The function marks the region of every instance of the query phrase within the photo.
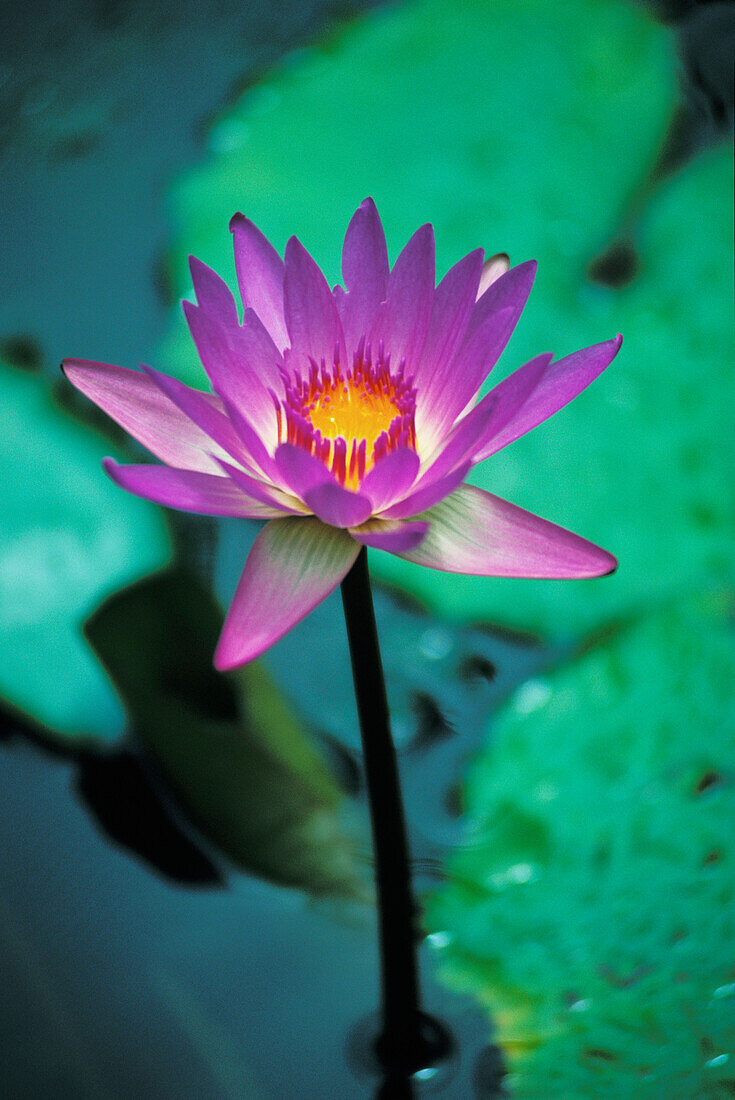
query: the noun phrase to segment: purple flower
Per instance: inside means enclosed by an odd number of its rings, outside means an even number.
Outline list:
[[[577,395],[613,360],[622,340],[618,337],[552,362],[552,354],[536,356],[478,401],[479,390],[507,343],[529,294],[537,266],[532,260],[509,270],[505,256],[483,262],[481,249],[467,255],[435,286],[433,230],[426,224],[414,234],[390,270],[383,228],[370,198],[360,205],[347,228],[342,259],[344,284],[331,291],[317,265],[295,237],[288,242],[284,262],[257,228],[240,213],[232,219],[237,277],[244,307],[242,323],[231,291],[211,269],[192,257],[191,270],[197,303],[183,302],[187,321],[214,393],[201,392],[146,367],[142,373],[104,364],[66,359],[66,376],[166,465],[119,465],[107,458],[104,468],[122,488],[158,503],[191,512],[268,520],[251,549],[217,647],[214,664],[225,670],[256,658],[320,603],[348,573],[362,545],[383,549],[420,564],[452,572],[513,577],[578,578],[609,574],[617,563],[609,553],[569,532],[463,481],[472,467],[538,425]]]

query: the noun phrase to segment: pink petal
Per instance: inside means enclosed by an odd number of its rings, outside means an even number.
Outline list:
[[[328,483],[337,484],[333,474],[319,459],[293,444],[283,443],[277,449],[275,453],[275,464],[281,479],[299,498],[304,499],[306,493],[317,486]]]
[[[229,478],[195,471],[155,465],[120,465],[110,458],[103,460],[105,471],[118,485],[129,492],[170,508],[207,515],[228,516],[263,519],[281,515],[282,510],[262,503],[248,496]]]
[[[364,478],[360,486],[360,493],[371,499],[373,512],[378,512],[393,501],[405,495],[413,484],[419,471],[420,462],[417,453],[407,448],[403,448],[390,453],[378,461]]]
[[[457,467],[448,474],[435,480],[430,478],[421,489],[416,490],[404,499],[384,510],[380,518],[391,519],[404,519],[421,514],[453,493],[464,480],[473,464],[469,461]]]
[[[156,386],[187,416],[196,424],[220,447],[238,461],[244,461],[247,465],[249,457],[239,436],[228,417],[213,404],[209,395],[191,388],[173,378],[144,365],[143,369]]]
[[[304,499],[309,508],[326,524],[340,528],[345,528],[359,525],[369,518],[373,510],[372,503],[368,497],[355,493],[337,484],[329,483],[316,486],[305,493]]]
[[[526,365],[526,370],[515,373],[513,385],[500,385],[484,397],[469,413],[456,423],[447,436],[437,448],[428,465],[415,487],[417,491],[449,473],[454,469],[467,461],[473,461],[473,456],[485,439],[500,430],[515,413],[541,377],[552,355],[548,354],[538,357]]]
[[[207,434],[187,416],[144,374],[121,367],[87,361],[67,359],[61,367],[71,383],[101,408],[160,460],[177,467],[218,474],[218,467],[210,452],[226,457],[226,451],[220,449]],[[214,410],[222,410],[222,405],[218,398],[203,395]]]
[[[449,437],[449,442],[425,476],[429,477],[435,469],[442,472],[457,464],[452,452],[460,448],[464,437],[465,446],[462,452],[462,460],[468,458],[475,464],[478,460],[475,456],[484,452],[488,441],[500,434],[506,425],[515,418],[541,380],[553,356],[548,352],[534,358],[509,376],[482,399],[475,408],[456,424]],[[479,430],[471,431],[474,421]]]
[[[424,515],[431,525],[428,534],[418,548],[400,555],[418,564],[445,571],[477,575],[550,579],[569,579],[601,576],[612,572],[618,564],[613,556],[585,539],[473,486],[464,485]]]
[[[386,299],[389,270],[387,248],[382,225],[374,201],[368,197],[360,206],[350,221],[345,238],[342,257],[342,272],[347,294],[341,293],[336,298],[344,332],[348,355],[355,349],[361,337],[370,333],[379,304]]]
[[[415,373],[415,381],[424,401],[430,405],[434,399],[435,387],[443,384],[443,377],[436,381],[437,374],[443,364],[451,362],[463,341],[469,320],[474,308],[482,264],[482,250],[477,250],[465,257],[447,272],[434,293],[429,332],[421,361]]]
[[[231,327],[237,327],[239,323],[237,308],[233,295],[223,280],[210,268],[195,257],[189,256],[189,263],[192,281],[198,303],[201,308],[212,315],[220,324]]]
[[[615,339],[604,342],[579,351],[548,365],[538,383],[517,411],[499,431],[486,440],[475,456],[475,461],[479,462],[533,429],[572,400],[606,368],[616,355],[622,343],[622,338],[619,334]],[[532,364],[526,364],[503,382],[497,389],[514,384],[513,380]]]
[[[396,369],[405,357],[409,376],[416,369],[429,329],[435,277],[434,238],[432,225],[423,225],[411,238],[398,257],[389,277],[386,302],[380,307],[369,338],[375,358],[382,342],[386,353],[390,353],[392,366]]]
[[[251,308],[247,308],[244,313],[242,325],[231,336],[233,346],[240,357],[240,361],[246,365],[248,376],[254,375],[263,386],[279,390],[282,386],[282,371],[283,357],[261,320]]]
[[[219,466],[248,496],[285,514],[302,515],[306,512],[305,507],[294,497],[271,485],[250,476],[242,470],[224,461],[219,461]]]
[[[372,518],[359,526],[350,529],[351,536],[363,545],[397,554],[415,549],[424,538],[429,528],[428,522],[419,521],[405,522]]]
[[[233,234],[236,272],[244,308],[252,308],[270,335],[279,351],[283,351],[289,343],[284,314],[284,263],[274,248],[250,220],[238,213],[230,220],[230,229]]]
[[[482,297],[487,289],[501,276],[507,273],[510,267],[510,261],[508,255],[504,253],[500,253],[486,259],[482,267],[482,272],[479,285],[477,292],[477,298]]]
[[[453,360],[440,364],[436,372],[431,391],[425,395],[419,387],[417,395],[416,430],[422,459],[431,454],[437,443],[449,430],[457,418],[475,397],[484,381],[504,350],[517,319],[515,311],[509,306],[490,317],[464,344]]]
[[[281,479],[273,458],[265,446],[258,433],[249,421],[234,404],[225,399],[224,407],[242,442],[249,460],[246,464],[250,467],[255,467],[269,482],[281,486]]]
[[[335,303],[328,285],[318,266],[297,238],[292,237],[287,244],[285,258],[286,266],[284,286],[285,313],[291,345],[291,350],[288,357],[288,365],[302,371],[308,370],[310,358],[318,364],[323,360],[328,366],[333,363],[336,351],[343,369],[347,364],[347,355],[341,324]]]
[[[203,365],[217,393],[230,404],[241,410],[266,445],[274,446],[277,438],[277,422],[273,398],[268,390],[277,375],[277,364],[272,364],[272,377],[259,375],[248,362],[249,340],[258,341],[258,335],[253,336],[253,328],[237,329],[237,335],[221,326],[210,315],[188,301],[183,301],[183,309]]]
[[[477,301],[468,327],[467,338],[471,337],[485,322],[487,318],[506,308],[511,307],[515,313],[514,327],[524,308],[530,293],[535,278],[537,267],[536,261],[532,260],[517,265],[493,281],[487,290]]]
[[[285,518],[267,524],[255,540],[227,616],[214,659],[215,666],[222,671],[257,658],[318,605],[344,578],[359,554],[359,546],[346,532],[325,526],[317,518]]]

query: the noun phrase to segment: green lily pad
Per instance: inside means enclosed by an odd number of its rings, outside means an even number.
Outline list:
[[[670,37],[638,6],[611,0],[578,0],[554,6],[543,0],[476,0],[460,6],[422,0],[376,12],[298,58],[245,95],[212,126],[209,157],[173,189],[172,279],[179,294],[191,295],[185,254],[193,252],[235,282],[227,219],[240,208],[282,249],[292,232],[300,236],[333,282],[338,280],[341,240],[350,215],[365,195],[373,195],[381,212],[393,257],[422,220],[435,223],[439,272],[476,246],[508,251],[515,263],[534,256],[541,266],[532,298],[497,371],[498,378],[544,349],[562,355],[623,331],[624,349],[609,371],[569,408],[474,472],[476,482],[607,547],[621,558],[617,576],[592,582],[532,582],[447,576],[374,553],[374,575],[409,589],[445,614],[572,634],[726,570],[733,538],[733,458],[730,313],[731,167],[726,153],[708,156],[665,187],[648,213],[641,238],[643,273],[627,290],[616,294],[584,283],[584,269],[616,230],[618,212],[654,160],[676,94]],[[179,322],[162,349],[167,369],[200,384],[204,380],[189,337]]]
[[[110,740],[121,733],[126,718],[114,690],[80,633],[83,620],[109,592],[164,564],[170,549],[162,513],[147,503],[122,493],[105,476],[100,459],[115,450],[109,442],[56,407],[45,379],[0,364],[1,411],[4,458],[0,475],[0,496],[3,508],[3,530],[0,542],[0,697],[32,719],[67,738],[92,737]]]
[[[464,797],[469,821],[468,843],[449,868],[450,883],[429,905],[428,921],[446,947],[446,976],[478,995],[490,1010],[511,1067],[511,1093],[517,1098],[628,1097],[680,1100],[730,1096],[735,1086],[735,960],[731,949],[735,927],[735,851],[731,829],[735,807],[735,635],[732,628],[732,592],[658,612],[549,679],[530,681],[515,694],[497,723],[492,743],[471,772]]]
[[[135,730],[193,824],[226,856],[250,872],[279,883],[321,894],[360,895],[349,845],[338,816],[340,790],[265,670],[256,662],[226,677],[214,670],[211,660],[223,618],[213,599],[194,578],[179,570],[160,573],[112,596],[89,620],[84,629],[128,706]]]

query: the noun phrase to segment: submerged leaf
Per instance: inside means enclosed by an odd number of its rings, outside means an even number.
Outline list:
[[[338,822],[339,789],[265,671],[257,663],[228,678],[212,669],[211,656],[221,624],[221,612],[195,579],[182,571],[171,571],[154,576],[112,597],[86,622],[86,633],[127,703],[136,734],[159,766],[167,782],[191,821],[220,851],[242,868],[270,880],[318,893],[354,894],[357,889],[348,843]]]

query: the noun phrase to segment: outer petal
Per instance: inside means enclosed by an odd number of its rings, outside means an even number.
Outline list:
[[[226,475],[232,479],[248,496],[284,514],[297,515],[303,515],[308,511],[295,497],[271,485],[250,476],[242,470],[224,461],[220,461],[219,465]]]
[[[474,456],[483,449],[486,440],[498,434],[523,405],[539,381],[552,358],[551,353],[546,353],[534,358],[486,395],[472,410],[457,423],[437,450],[436,456],[417,485],[417,489],[434,478],[443,476],[464,461],[477,462]]]
[[[233,234],[236,272],[244,308],[252,308],[263,324],[280,351],[287,347],[289,342],[285,321],[283,301],[284,263],[274,248],[250,220],[238,213],[230,220],[230,229]]]
[[[416,490],[401,501],[384,510],[380,518],[389,519],[404,519],[421,514],[434,506],[454,492],[461,484],[473,465],[469,461],[457,467],[448,474],[436,480],[431,479],[421,488]]]
[[[482,250],[477,250],[465,257],[450,269],[438,285],[434,294],[429,331],[424,351],[414,377],[423,400],[431,404],[436,385],[441,386],[444,379],[436,380],[442,365],[452,361],[462,343],[475,302],[482,264]]]
[[[249,457],[237,432],[226,414],[214,405],[207,394],[190,388],[176,379],[156,371],[152,368],[143,365],[144,371],[159,389],[186,415],[205,432],[212,441],[238,461],[248,463]]]
[[[275,445],[277,434],[277,423],[273,398],[267,388],[274,380],[270,378],[263,379],[248,363],[248,346],[240,341],[248,339],[247,331],[238,329],[236,337],[204,311],[188,301],[183,301],[183,309],[203,365],[217,393],[225,400],[242,411],[266,445]],[[277,370],[277,364],[273,364],[274,376]]]
[[[493,281],[487,290],[477,301],[468,328],[468,339],[491,316],[499,310],[511,307],[515,313],[514,327],[524,308],[533,285],[537,268],[537,261],[531,260],[517,265]]]
[[[350,221],[345,237],[342,259],[342,272],[347,294],[336,297],[342,322],[348,354],[355,349],[361,337],[368,335],[372,327],[378,307],[386,298],[389,272],[388,253],[383,229],[374,201],[368,197],[360,206]]]
[[[426,395],[419,389],[417,395],[416,428],[422,458],[431,454],[437,443],[447,432],[457,418],[475,397],[482,383],[499,358],[507,343],[517,318],[513,309],[508,307],[489,317],[457,353],[454,359],[442,364],[436,372],[430,393]]]
[[[130,492],[159,504],[176,509],[200,514],[264,519],[282,515],[282,510],[262,503],[248,496],[232,481],[227,477],[157,465],[118,465],[111,457],[102,461],[106,472],[118,485]]]
[[[527,398],[518,408],[515,414],[496,432],[483,442],[475,457],[475,461],[479,462],[534,428],[571,401],[605,369],[617,354],[623,338],[619,335],[614,339],[589,347],[548,365],[540,380]],[[514,380],[532,364],[526,364],[498,386],[495,392],[514,384]]]
[[[215,666],[221,670],[229,669],[258,657],[312,610],[339,584],[351,567],[359,552],[359,545],[346,532],[325,526],[317,518],[285,518],[268,524],[257,537],[248,558],[225,622],[214,659]]]
[[[413,484],[419,471],[420,462],[417,454],[409,448],[403,448],[390,453],[380,460],[367,474],[360,485],[360,492],[370,498],[374,512],[379,512],[389,504],[405,495]]]
[[[386,353],[390,353],[393,366],[397,368],[405,357],[409,376],[418,364],[429,329],[435,278],[434,237],[431,225],[423,225],[411,238],[398,257],[389,277],[386,302],[379,310],[369,338],[375,356],[382,341]]]
[[[269,481],[276,485],[281,486],[281,479],[274,461],[256,430],[236,406],[225,399],[224,406],[242,441],[250,460],[248,465],[253,466]]]
[[[189,256],[189,264],[193,285],[199,306],[214,317],[221,324],[231,327],[236,327],[240,324],[235,300],[226,283],[210,268],[195,257]]]
[[[264,387],[282,387],[282,369],[283,357],[261,320],[251,308],[247,308],[244,313],[242,326],[234,332],[233,344],[250,374],[255,376]]]
[[[422,521],[406,522],[373,518],[357,527],[350,528],[351,536],[363,545],[397,554],[412,550],[423,540],[429,528],[428,522]]]
[[[445,571],[479,575],[547,579],[566,579],[592,577],[608,574],[616,568],[616,559],[604,550],[568,531],[475,487],[464,485],[423,516],[430,524],[429,532],[417,549],[399,555],[418,564]]]
[[[68,359],[62,365],[62,370],[73,385],[88,397],[158,458],[175,467],[218,474],[218,466],[211,452],[226,458],[226,453],[143,373],[115,366],[87,361]],[[202,395],[214,410],[222,410],[222,405],[218,398]]]
[[[328,285],[318,266],[297,238],[292,237],[287,244],[285,257],[286,265],[284,288],[285,313],[291,345],[288,362],[300,369],[308,368],[310,357],[318,364],[323,359],[329,366],[332,362],[336,351],[343,368],[347,363],[347,355],[341,324],[335,303]]]
[[[304,499],[309,508],[325,523],[333,527],[344,528],[360,525],[369,518],[373,510],[371,500],[367,497],[353,492],[337,484],[328,483],[317,486],[306,493]]]

